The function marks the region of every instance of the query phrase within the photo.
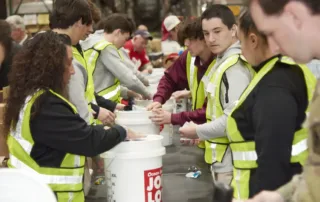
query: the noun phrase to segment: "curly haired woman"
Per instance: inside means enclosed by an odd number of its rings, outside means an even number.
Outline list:
[[[66,87],[71,76],[74,72],[72,64],[72,57],[71,42],[69,37],[65,35],[60,35],[49,31],[44,33],[38,34],[32,39],[27,42],[16,57],[9,77],[10,85],[10,90],[5,117],[5,128],[8,133],[8,145],[10,152],[10,158],[8,162],[8,167],[22,169],[30,171],[38,175],[44,182],[48,184],[55,193],[59,202],[70,201],[84,202],[83,185],[83,179],[85,156],[95,156],[110,149],[127,138],[134,138],[134,134],[126,131],[123,127],[116,125],[106,130],[103,126],[90,126],[78,115],[75,106],[68,101]]]

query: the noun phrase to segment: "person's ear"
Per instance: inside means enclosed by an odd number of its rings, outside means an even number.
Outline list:
[[[238,29],[237,25],[234,24],[231,29],[232,35],[232,37],[237,37],[237,29]]]
[[[258,43],[259,43],[257,35],[253,33],[250,33],[248,37],[250,45],[252,49],[256,49],[258,47]]]
[[[303,25],[302,27],[303,22],[307,21],[309,18],[311,14],[311,11],[302,3],[297,1],[293,1],[288,3],[287,3],[285,7],[284,8],[283,16],[290,19],[294,23],[292,23],[298,30],[302,29]]]

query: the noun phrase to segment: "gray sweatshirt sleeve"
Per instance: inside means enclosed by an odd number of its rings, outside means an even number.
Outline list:
[[[109,46],[101,52],[101,54],[100,58],[103,58],[102,62],[107,69],[117,78],[119,79],[121,84],[131,90],[143,95],[144,96],[150,96],[150,94],[147,89],[142,82],[138,79],[136,75],[133,74],[132,70],[129,69],[121,59],[117,51],[114,47]]]
[[[125,86],[120,86],[120,92],[121,90],[120,94],[121,92],[121,97],[125,99],[128,99],[128,88],[124,87]]]
[[[145,75],[143,75],[139,70],[138,71],[136,67],[129,57],[128,54],[124,48],[121,49],[125,64],[128,65],[126,66],[132,70],[132,71],[137,77],[145,86],[149,86],[149,82]]]
[[[137,77],[145,86],[149,86],[149,82],[145,75],[144,75],[139,71],[135,69],[132,69],[133,72]]]
[[[91,114],[89,112],[88,108],[88,104],[85,98],[85,93],[86,81],[85,77],[86,77],[85,69],[83,68],[81,64],[74,59],[73,61],[73,65],[75,70],[75,74],[71,76],[68,87],[70,101],[75,105],[80,116],[83,119],[89,124],[91,122],[89,122]]]
[[[197,134],[201,140],[206,140],[225,136],[226,124],[228,115],[229,115],[234,107],[236,102],[240,97],[243,92],[249,84],[252,78],[250,71],[245,67],[240,60],[237,64],[231,67],[225,72],[226,74],[229,86],[228,93],[229,102],[227,104],[225,98],[226,88],[223,81],[221,87],[220,100],[223,104],[224,114],[218,118],[207,123],[197,126],[196,129]]]

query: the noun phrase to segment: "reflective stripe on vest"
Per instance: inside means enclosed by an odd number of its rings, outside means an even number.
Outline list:
[[[99,94],[100,94],[106,99],[112,100],[113,97],[119,97],[120,95],[120,88],[121,90],[120,86],[119,82],[117,83],[113,86],[103,91],[99,92]]]
[[[73,54],[74,60],[78,63],[86,70],[87,74],[87,79],[85,82],[85,97],[88,104],[88,108],[90,119],[90,124],[95,124],[96,122],[92,114],[91,115],[92,110],[91,103],[96,104],[96,101],[94,93],[95,93],[94,87],[93,76],[89,69],[88,68],[86,61],[84,57],[84,53],[81,54],[76,47],[72,47]]]
[[[220,93],[223,74],[231,67],[239,61],[241,55],[233,55],[229,57],[222,63],[217,67],[213,67],[212,71],[213,73],[210,79],[210,81],[206,90],[207,92],[207,96],[208,102],[206,112],[207,122],[212,121],[219,117],[223,115],[223,108],[220,101]],[[221,137],[219,138],[214,138],[210,140],[205,141],[205,161],[210,164],[217,162],[222,162],[224,156],[229,144],[228,137]]]
[[[81,198],[80,202],[84,201],[84,197],[78,197],[83,195],[82,191],[83,189],[83,179],[85,159],[86,157],[67,153],[64,158],[59,168],[45,167],[40,167],[30,156],[34,143],[34,141],[30,132],[30,123],[31,109],[33,104],[39,96],[45,92],[44,90],[40,90],[32,96],[28,96],[19,114],[19,118],[15,128],[11,130],[7,141],[10,153],[10,158],[7,165],[12,168],[22,169],[32,173],[45,183],[49,185],[54,192],[65,192],[59,194],[61,197],[66,198],[71,202],[76,201],[75,198]],[[63,100],[72,108],[75,113],[77,112],[74,106],[61,96],[51,91],[50,92]]]
[[[304,65],[298,65],[291,59],[287,57],[278,57],[268,61],[265,65],[257,74],[247,88],[238,101],[236,106],[231,113],[227,120],[227,133],[230,140],[230,147],[232,151],[233,158],[234,172],[234,178],[232,182],[232,185],[234,189],[234,196],[236,199],[243,200],[248,199],[250,191],[249,189],[250,175],[251,170],[257,168],[257,163],[258,157],[256,153],[255,145],[255,141],[245,141],[237,127],[237,124],[235,120],[232,115],[242,104],[264,76],[269,73],[277,62],[281,62],[286,64],[295,65],[300,68],[303,72],[305,78],[307,89],[308,98],[309,102],[311,102],[316,83],[316,79],[309,69]],[[294,133],[294,137],[292,145],[291,157],[290,162],[293,163],[299,163],[303,165],[307,157],[307,141],[308,131],[305,127]],[[305,113],[307,114],[309,106]]]
[[[96,64],[100,54],[100,51],[104,50],[106,47],[110,46],[114,47],[117,51],[121,59],[123,58],[122,55],[118,49],[111,43],[104,40],[101,40],[101,41],[97,43],[91,48],[87,50],[85,50],[84,55],[88,62],[88,68],[90,72],[91,75],[93,76],[96,66]],[[98,92],[99,95],[102,96],[107,99],[111,100],[115,102],[120,102],[120,81],[116,77],[113,84]]]

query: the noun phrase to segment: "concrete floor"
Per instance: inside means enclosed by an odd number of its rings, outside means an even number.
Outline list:
[[[166,148],[166,154],[163,158],[163,176],[162,187],[163,185],[162,200],[164,202],[212,202],[212,183],[211,185],[212,179],[209,170],[204,162],[203,157],[203,151],[197,147],[185,146],[181,146],[179,140],[179,136],[175,134],[174,140],[174,144]],[[100,185],[98,186],[94,186],[91,190],[88,197],[86,198],[86,202],[106,202],[106,189],[105,185]],[[193,165],[198,167],[202,171],[202,175],[198,179],[194,179],[186,178],[185,175],[188,171],[188,168]],[[118,202],[124,202],[123,200]]]

